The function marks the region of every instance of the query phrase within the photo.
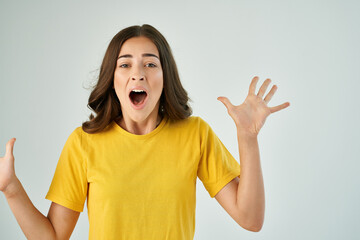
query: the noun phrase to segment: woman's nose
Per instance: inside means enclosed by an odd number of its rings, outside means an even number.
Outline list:
[[[138,80],[144,80],[144,77],[132,77],[132,80],[140,79]]]
[[[130,78],[133,80],[138,80],[136,79],[143,80],[144,80],[144,68],[143,70],[141,66],[136,67],[136,65],[133,70],[134,70],[132,74],[134,75]]]

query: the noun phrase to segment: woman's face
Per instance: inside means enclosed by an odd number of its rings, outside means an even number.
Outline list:
[[[124,42],[119,53],[116,68],[114,74],[114,86],[116,94],[119,99],[123,116],[131,119],[137,122],[142,122],[150,117],[148,116],[157,118],[160,101],[160,97],[163,89],[163,72],[160,62],[158,50],[154,43],[148,38],[142,36],[140,37],[134,37],[129,39]]]

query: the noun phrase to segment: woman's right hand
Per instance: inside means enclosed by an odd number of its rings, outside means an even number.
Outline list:
[[[7,142],[6,147],[6,152],[4,156],[5,157],[0,157],[0,191],[5,192],[7,187],[13,182],[15,182],[17,178],[15,174],[14,163],[13,149],[16,138],[12,138]]]

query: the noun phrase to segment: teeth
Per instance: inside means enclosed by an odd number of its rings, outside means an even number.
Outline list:
[[[143,90],[138,90],[134,89],[136,90],[132,90],[132,92],[146,92]]]

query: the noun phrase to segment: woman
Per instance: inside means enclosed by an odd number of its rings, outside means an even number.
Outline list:
[[[206,122],[199,117],[191,116],[192,112],[188,103],[189,99],[180,82],[176,65],[169,46],[164,37],[152,26],[145,24],[141,26],[132,26],[124,29],[114,36],[107,49],[101,66],[99,79],[89,98],[89,106],[96,114],[70,134],[61,153],[49,191],[45,198],[52,201],[47,218],[41,214],[32,204],[15,173],[13,150],[15,138],[10,139],[6,146],[5,156],[0,159],[0,190],[4,192],[10,206],[21,228],[28,239],[69,239],[86,199],[90,224],[89,239],[193,239],[195,228],[196,182],[197,176],[202,181],[210,196],[215,197],[218,202],[241,227],[251,231],[259,231],[263,224],[265,206],[263,182],[260,164],[257,136],[268,115],[289,106],[288,102],[275,107],[266,106],[277,89],[274,85],[263,101],[262,98],[271,79],[265,81],[255,96],[255,90],[258,77],[254,77],[251,82],[248,95],[243,104],[234,107],[226,97],[218,98],[226,107],[230,115],[236,124],[240,156],[240,165],[230,154]]]

